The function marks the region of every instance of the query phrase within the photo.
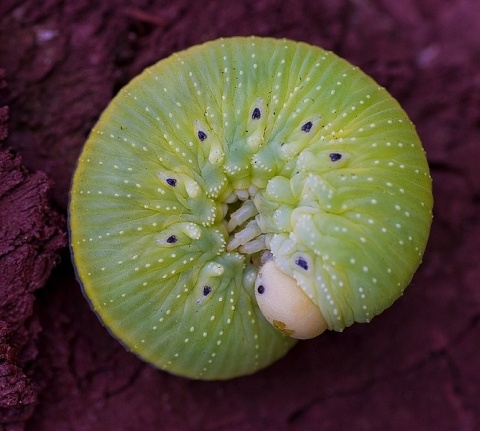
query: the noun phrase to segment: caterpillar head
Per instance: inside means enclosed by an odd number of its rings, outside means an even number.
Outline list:
[[[263,265],[259,271],[255,285],[255,293],[258,305],[265,318],[278,330],[284,334],[296,339],[306,339],[313,338],[319,335],[327,329],[327,324],[319,308],[304,292],[298,284],[296,280],[283,272],[278,268],[272,259]]]

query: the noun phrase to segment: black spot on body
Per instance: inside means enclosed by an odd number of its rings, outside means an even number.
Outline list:
[[[265,287],[263,285],[259,285],[257,289],[257,291],[259,294],[263,294],[265,291]]]
[[[310,132],[311,129],[313,125],[314,124],[310,121],[306,123],[301,127],[301,130],[307,133]]]
[[[171,236],[167,238],[166,242],[170,244],[176,243],[177,241],[177,239],[175,235],[171,235]]]
[[[255,119],[260,119],[261,117],[261,113],[260,109],[256,107],[256,109],[255,107],[252,113],[252,119],[257,120]]]
[[[173,178],[167,178],[166,180],[167,184],[173,187],[177,186],[176,185],[177,180]]]
[[[300,257],[295,262],[298,266],[305,270],[308,270],[308,264],[307,262],[304,258]]]
[[[212,288],[209,286],[204,286],[203,289],[203,295],[206,296],[212,291]]]
[[[332,162],[335,162],[341,159],[342,157],[343,156],[339,153],[330,153],[329,156]]]
[[[200,141],[203,141],[207,138],[207,134],[204,132],[200,130],[198,132],[198,137]]]

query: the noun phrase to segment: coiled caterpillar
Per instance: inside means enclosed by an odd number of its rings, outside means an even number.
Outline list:
[[[340,331],[355,322],[367,322],[393,303],[404,291],[421,261],[429,233],[433,205],[430,176],[425,154],[411,121],[395,100],[371,78],[331,52],[299,42],[252,37],[217,40],[177,53],[145,70],[121,90],[104,112],[86,142],[73,179],[69,212],[72,251],[77,275],[93,307],[112,334],[136,354],[160,368],[176,374],[199,379],[223,379],[253,373],[283,356],[294,344],[295,330],[303,339],[328,329]],[[279,285],[286,299],[279,319],[268,294]]]

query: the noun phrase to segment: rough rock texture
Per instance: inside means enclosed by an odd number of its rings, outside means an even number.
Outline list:
[[[37,390],[33,381],[27,375],[30,365],[39,358],[36,344],[40,327],[38,316],[34,312],[35,290],[43,287],[56,261],[56,250],[66,245],[65,219],[49,207],[47,194],[51,185],[45,174],[41,173],[30,174],[21,164],[20,156],[8,151],[0,151],[0,320],[0,426],[10,424],[6,429],[21,429],[16,427],[30,417],[37,402]],[[0,114],[0,125],[5,122],[7,110],[3,108]]]
[[[18,313],[0,308],[0,349],[0,426],[7,430],[49,431],[182,430],[267,430],[480,430],[480,215],[480,17],[476,0],[230,0],[226,1],[152,0],[3,0],[0,4],[0,67],[5,68],[10,87],[0,106],[9,105],[10,131],[6,144],[20,154],[28,170],[45,172],[54,183],[51,203],[65,215],[71,175],[89,129],[115,92],[146,66],[178,49],[221,36],[256,34],[299,39],[331,49],[363,68],[396,96],[417,125],[431,163],[436,203],[431,239],[422,266],[402,299],[370,324],[353,326],[342,334],[331,333],[298,345],[282,360],[256,375],[225,382],[196,382],[172,376],[144,364],[121,347],[98,322],[80,292],[66,249],[46,286],[34,296],[32,292],[42,284],[51,267],[51,252],[60,244],[46,240],[49,228],[58,242],[63,220],[46,216],[44,192],[48,182],[43,174],[27,174],[18,168],[18,158],[10,152],[2,155],[29,178],[25,192],[42,201],[35,226],[43,244],[30,253],[48,260],[37,267],[25,253],[17,263],[25,269],[7,290],[18,299],[12,306],[23,308]],[[10,201],[0,201],[1,251],[6,238],[16,238],[25,248],[39,243],[16,234],[28,212],[40,207],[23,209],[9,192]],[[28,277],[36,271],[45,276],[32,283]],[[6,266],[0,259],[0,284]],[[3,225],[3,216],[19,222]],[[32,238],[32,228],[26,229],[27,238]],[[0,119],[0,135],[5,133]]]

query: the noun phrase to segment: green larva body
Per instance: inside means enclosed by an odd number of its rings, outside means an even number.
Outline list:
[[[426,158],[415,129],[396,101],[368,76],[334,54],[303,43],[262,38],[231,38],[210,42],[174,55],[147,69],[117,94],[93,129],[81,155],[72,185],[69,217],[72,248],[77,274],[93,307],[113,334],[140,357],[169,372],[198,379],[223,379],[253,373],[283,356],[296,342],[271,326],[259,311],[253,292],[261,254],[269,249],[278,267],[295,280],[320,309],[330,329],[341,330],[355,322],[367,322],[393,303],[409,283],[422,258],[430,228],[432,208],[431,182]]]

